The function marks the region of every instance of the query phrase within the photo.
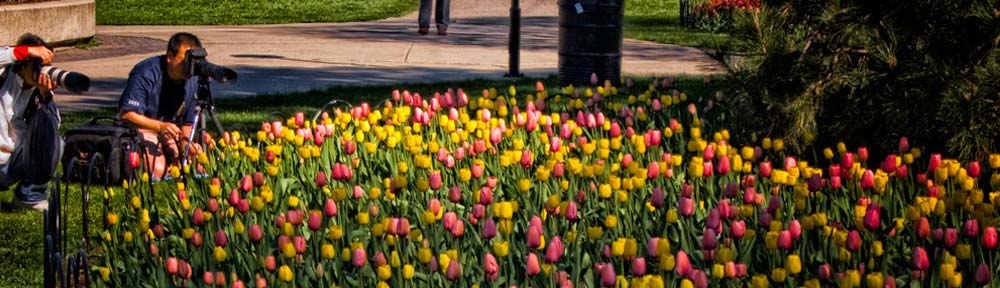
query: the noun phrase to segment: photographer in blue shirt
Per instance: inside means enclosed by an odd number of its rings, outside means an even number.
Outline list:
[[[178,165],[180,155],[178,147],[184,147],[195,117],[194,97],[197,90],[197,81],[186,70],[186,54],[189,49],[202,47],[200,40],[192,34],[181,32],[170,36],[166,54],[147,58],[136,65],[131,71],[119,103],[120,117],[138,129],[145,141],[155,148],[147,153],[151,176],[154,180],[164,178],[168,165]]]

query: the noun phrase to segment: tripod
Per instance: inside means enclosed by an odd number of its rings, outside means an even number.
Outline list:
[[[207,118],[211,118],[220,136],[224,134],[224,130],[221,123],[215,113],[215,103],[211,93],[209,78],[205,76],[198,76],[198,87],[195,96],[195,116],[192,128],[187,136],[187,142],[182,153],[182,167],[187,166],[191,146],[194,142],[195,138],[199,131],[203,132],[207,130]]]

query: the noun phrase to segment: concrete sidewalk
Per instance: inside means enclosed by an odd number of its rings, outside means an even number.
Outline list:
[[[61,93],[58,102],[68,111],[115,106],[131,68],[144,58],[165,53],[166,39],[175,32],[185,31],[198,35],[209,53],[209,61],[232,68],[240,74],[236,83],[212,84],[215,97],[226,97],[311,90],[344,85],[373,85],[414,83],[481,78],[501,78],[508,69],[508,21],[504,7],[498,4],[478,5],[489,2],[508,2],[491,0],[454,0],[448,36],[437,36],[433,28],[430,35],[417,35],[416,30],[416,13],[403,17],[363,23],[221,26],[98,26],[98,37],[130,39],[127,51],[119,53],[100,53],[102,49],[115,49],[104,45],[91,49],[96,51],[57,51],[55,65],[64,69],[85,73],[93,79],[92,89],[83,95]],[[630,75],[703,75],[720,72],[718,65],[698,49],[625,39],[623,51],[623,72]],[[543,76],[557,73],[558,60],[558,20],[555,1],[529,0],[524,2],[525,12],[522,29],[521,70],[527,76]],[[69,61],[60,61],[60,57],[67,57]]]

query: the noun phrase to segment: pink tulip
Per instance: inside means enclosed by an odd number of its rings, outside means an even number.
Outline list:
[[[411,230],[408,218],[400,218],[398,224],[397,229],[397,233],[401,236],[408,236]]]
[[[977,220],[975,219],[969,219],[965,221],[963,229],[964,232],[966,237],[973,238],[977,237],[979,233],[979,225]]]
[[[491,218],[487,218],[483,223],[482,236],[483,238],[488,240],[494,238],[496,235],[497,231],[497,227],[495,222],[492,217]]]
[[[615,286],[617,276],[613,266],[611,265],[603,265],[602,269],[598,269],[600,273],[601,277],[601,287],[611,287]]]
[[[520,163],[523,168],[528,168],[532,166],[532,155],[530,150],[525,149],[522,152],[521,158],[519,163]]]
[[[912,262],[915,268],[921,270],[925,270],[929,268],[930,263],[927,252],[922,246],[918,246],[915,250],[912,258]]]
[[[245,198],[241,199],[240,199],[236,208],[237,208],[238,212],[242,213],[246,213],[250,210],[249,200]]]
[[[622,131],[621,130],[620,124],[617,122],[612,122],[611,124],[611,128],[609,132],[611,137],[614,138],[621,136]]]
[[[218,201],[214,198],[210,198],[207,205],[208,211],[212,212],[213,213],[217,212],[219,205]]]
[[[565,215],[566,219],[570,220],[571,221],[577,221],[579,218],[578,213],[578,209],[577,205],[575,201],[570,201],[567,205],[567,210],[566,208]]]
[[[458,218],[456,213],[454,212],[449,211],[444,214],[442,224],[445,229],[451,231],[454,226],[457,221],[458,223]]]
[[[464,226],[465,226],[463,221],[455,221],[454,225],[450,231],[452,236],[458,238],[456,237],[460,237],[465,234],[464,233]]]
[[[818,275],[820,280],[828,280],[833,275],[832,270],[830,265],[826,263],[819,265],[818,271]]]
[[[639,257],[632,259],[632,264],[631,266],[632,270],[632,274],[636,276],[640,276],[640,277],[646,274],[646,262],[645,258]]]
[[[798,219],[794,219],[790,222],[789,227],[789,231],[791,235],[793,240],[798,239],[801,237],[802,232],[802,228],[800,223]]]
[[[866,169],[863,174],[862,177],[860,184],[862,189],[864,189],[869,190],[873,188],[874,184],[874,176],[873,172],[869,169]]]
[[[324,215],[328,217],[332,217],[336,215],[338,210],[337,206],[334,200],[330,198],[327,198],[324,203]]]
[[[647,178],[650,179],[656,179],[659,175],[659,166],[658,162],[654,161],[652,161],[649,165],[648,169],[647,170]]]
[[[191,244],[196,247],[200,247],[200,246],[203,242],[203,240],[201,235],[199,232],[195,232],[192,236],[191,240]]]
[[[779,234],[777,246],[780,249],[784,250],[788,250],[792,249],[793,243],[793,239],[791,235],[791,232],[787,230],[782,230]]]
[[[287,221],[290,223],[297,226],[297,225],[301,225],[304,219],[304,213],[300,210],[290,210],[286,213]]]
[[[429,177],[429,185],[432,190],[437,190],[441,187],[442,183],[442,177],[440,172],[436,170],[435,171],[431,171]]]
[[[206,285],[215,285],[215,278],[214,273],[210,272],[211,271],[206,271],[203,275],[203,281],[204,281]]]
[[[276,258],[272,255],[270,255],[265,258],[265,269],[269,271],[274,271],[276,268]]]
[[[708,283],[709,283],[707,275],[704,271],[696,270],[695,271],[693,277],[693,283],[695,288],[704,288],[708,287]]]
[[[850,152],[845,152],[843,156],[842,155],[842,160],[841,165],[842,169],[850,169],[854,164],[854,157],[853,159],[854,154]],[[850,174],[846,176],[850,177]]]
[[[238,190],[234,188],[231,191],[228,198],[228,202],[231,206],[237,206],[240,198]]]
[[[764,177],[770,177],[772,171],[772,167],[771,162],[767,161],[763,161],[765,162],[760,162],[759,167],[760,175]]]
[[[891,154],[886,156],[885,160],[882,162],[881,169],[887,173],[890,173],[896,170],[896,157],[898,157],[894,154]]]
[[[841,177],[837,176],[834,176],[830,178],[830,187],[833,189],[840,189],[842,185],[842,181]]]
[[[713,144],[708,144],[704,150],[703,153],[703,159],[706,161],[710,161],[714,159],[715,157],[715,145]]]
[[[491,282],[495,281],[498,277],[499,273],[499,268],[500,268],[496,259],[491,253],[487,253],[484,258],[483,265],[485,274],[487,281]]]
[[[898,148],[901,153],[904,153],[909,150],[909,142],[907,137],[903,136],[904,137],[901,137],[899,141]]]
[[[559,236],[552,237],[551,243],[547,244],[545,256],[545,261],[549,263],[555,263],[559,261],[564,252],[563,244]]]
[[[302,254],[306,251],[306,241],[304,237],[305,236],[299,235],[293,239],[293,245],[297,253],[301,255]]]
[[[689,198],[693,196],[694,186],[688,183],[683,183],[682,186],[681,196]]]
[[[713,168],[713,163],[710,161],[705,161],[707,162],[703,162],[703,176],[708,177],[713,175],[714,167]]]
[[[179,264],[178,259],[173,257],[169,257],[167,260],[167,265],[166,265],[168,273],[168,274],[175,275],[177,274]]]
[[[528,276],[534,276],[539,274],[541,269],[538,258],[534,253],[535,252],[530,252],[527,257],[525,271]]]
[[[353,265],[357,268],[359,268],[364,267],[367,261],[366,251],[361,248],[357,248],[359,249],[354,250],[352,260]]]
[[[473,165],[471,170],[473,178],[478,179],[479,179],[483,176],[484,170],[484,166],[481,164],[477,163],[473,164]]]
[[[958,237],[958,233],[957,229],[953,228],[946,228],[945,231],[944,240],[946,248],[947,247],[953,247],[958,244],[957,243]]]
[[[862,146],[858,148],[858,159],[863,163],[867,161],[869,157],[869,152],[867,148],[867,147]]]
[[[241,179],[240,183],[240,187],[244,193],[251,191],[251,190],[254,186],[253,185],[253,180],[252,176],[248,175],[246,175]]]
[[[526,234],[528,247],[532,248],[536,248],[540,247],[542,234],[542,229],[539,227],[530,226]]]
[[[694,203],[692,199],[686,197],[682,197],[678,204],[678,209],[684,217],[689,217],[693,215],[694,211]]]
[[[658,257],[657,251],[659,239],[661,239],[658,237],[652,237],[648,239],[646,249],[647,247],[647,256],[650,257]]]
[[[733,238],[738,239],[742,238],[744,236],[746,229],[746,225],[744,221],[742,220],[736,220],[729,223],[730,230],[730,234]]]

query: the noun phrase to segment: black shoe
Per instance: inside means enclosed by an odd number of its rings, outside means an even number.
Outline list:
[[[447,26],[439,25],[437,27],[437,34],[442,36],[446,36],[447,34]]]

